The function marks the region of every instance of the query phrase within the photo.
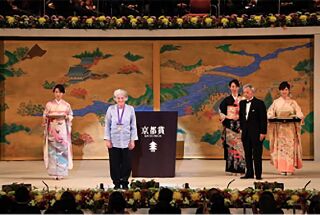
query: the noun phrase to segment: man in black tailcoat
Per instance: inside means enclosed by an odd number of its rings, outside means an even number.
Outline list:
[[[243,86],[243,94],[246,99],[241,101],[240,104],[239,119],[240,117],[240,127],[242,131],[242,140],[244,148],[246,165],[246,174],[240,179],[245,179],[254,178],[254,173],[257,180],[262,180],[262,162],[263,140],[265,139],[267,131],[267,118],[266,107],[263,101],[254,97],[255,90],[253,86],[249,84]],[[254,163],[254,168],[252,167]]]

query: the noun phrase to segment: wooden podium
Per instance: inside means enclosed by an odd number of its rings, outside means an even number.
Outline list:
[[[136,146],[133,151],[132,168],[132,177],[175,177],[176,144],[177,130],[177,112],[167,111],[151,112],[153,111],[145,111],[141,112],[136,112],[137,123],[137,127],[139,139],[136,143]]]

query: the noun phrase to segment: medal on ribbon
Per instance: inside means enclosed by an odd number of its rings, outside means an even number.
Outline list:
[[[118,118],[117,125],[118,127],[116,128],[120,131],[122,128],[123,123],[122,125],[122,119],[124,114],[125,108],[125,106],[124,106],[120,117],[120,111],[118,105],[117,107],[117,114]]]

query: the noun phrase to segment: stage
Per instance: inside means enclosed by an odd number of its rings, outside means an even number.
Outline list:
[[[75,160],[73,169],[69,172],[69,176],[62,180],[55,180],[47,175],[43,161],[0,161],[0,185],[15,183],[28,183],[40,189],[45,188],[43,181],[52,189],[67,188],[77,189],[94,188],[98,188],[99,184],[103,183],[106,188],[113,187],[109,172],[109,165],[108,160]],[[176,165],[176,177],[172,178],[153,178],[156,181],[160,182],[160,186],[181,187],[188,182],[191,188],[207,188],[216,187],[222,189],[226,188],[229,182],[234,179],[229,188],[234,189],[243,189],[247,187],[253,186],[255,179],[240,179],[240,175],[236,176],[224,173],[225,161],[221,160],[212,160],[187,159],[183,160],[177,160]],[[304,166],[301,170],[297,170],[295,174],[291,176],[285,176],[279,175],[271,164],[269,160],[263,160],[263,181],[275,182],[280,182],[284,183],[286,189],[294,189],[303,188],[310,179],[311,181],[307,188],[320,190],[320,172],[319,168],[320,162],[310,161],[304,161]],[[149,181],[151,178],[144,178]],[[133,178],[141,180],[143,178]]]

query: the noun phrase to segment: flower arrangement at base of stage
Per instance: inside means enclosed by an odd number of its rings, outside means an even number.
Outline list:
[[[305,12],[305,13],[298,12],[285,15],[281,14],[255,15],[249,15],[245,14],[241,15],[220,16],[218,17],[209,15],[205,16],[190,16],[186,15],[182,17],[174,16],[162,16],[158,17],[152,16],[131,16],[133,15],[118,17],[100,16],[96,17],[80,16],[72,16],[66,17],[53,15],[50,17],[46,15],[44,16],[30,16],[24,15],[4,16],[0,15],[0,28],[30,28],[53,29],[101,29],[105,30],[110,29],[147,29],[151,30],[156,29],[200,29],[231,28],[274,27],[285,27],[308,26],[320,26],[320,12],[314,13]]]
[[[50,190],[41,190],[35,189],[31,191],[31,204],[38,207],[43,210],[47,209],[60,199],[63,192],[67,190],[73,193],[77,202],[79,209],[88,209],[97,212],[103,211],[107,206],[110,194],[115,190],[111,189],[106,190],[100,189],[92,189],[78,190],[72,189]],[[127,190],[120,190],[123,194],[127,203],[127,207],[135,210],[138,208],[148,208],[154,205],[158,202],[159,192],[161,188],[155,187],[159,184],[153,180],[149,181],[131,181],[131,188]],[[279,188],[274,189],[269,191],[273,192],[277,204],[282,208],[306,208],[310,203],[310,199],[315,195],[320,195],[319,190],[311,190],[299,189],[293,190],[289,189],[283,190]],[[243,190],[235,189],[214,189],[223,195],[225,199],[225,205],[231,208],[237,208],[250,207],[258,202],[261,194],[263,190],[250,187]],[[208,201],[208,195],[210,190],[206,188],[201,189],[179,188],[171,188],[173,192],[173,199],[172,204],[182,208],[194,208]],[[14,190],[7,190],[7,192],[3,191],[0,191],[0,199],[4,194],[13,199],[14,199]]]

